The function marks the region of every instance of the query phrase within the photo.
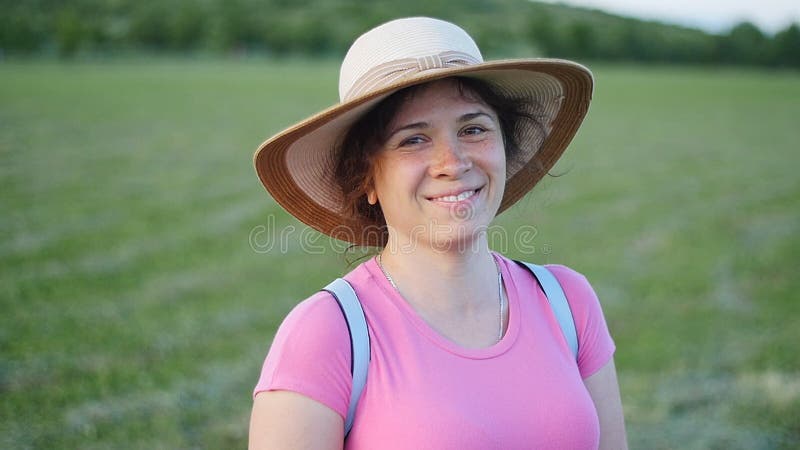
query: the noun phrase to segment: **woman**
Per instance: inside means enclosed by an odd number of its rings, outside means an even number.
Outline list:
[[[524,60],[484,62],[473,40],[456,25],[430,18],[410,18],[388,22],[360,36],[343,61],[340,82],[341,103],[281,133],[262,144],[255,157],[257,172],[272,196],[292,214],[319,231],[351,243],[382,247],[380,253],[345,276],[357,293],[369,325],[370,355],[367,383],[357,405],[354,425],[345,438],[344,424],[352,386],[350,337],[337,302],[326,292],[317,293],[297,306],[283,322],[274,340],[256,388],[250,431],[250,448],[323,448],[406,449],[627,448],[622,410],[613,358],[614,347],[594,291],[583,276],[563,266],[549,266],[567,295],[579,342],[577,359],[570,351],[541,289],[529,272],[489,249],[486,230],[495,216],[526,194],[556,161],[575,133],[587,110],[593,85],[590,72],[578,64],[556,60]]]

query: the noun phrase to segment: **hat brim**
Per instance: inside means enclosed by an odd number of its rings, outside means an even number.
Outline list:
[[[254,155],[255,169],[262,183],[275,200],[288,212],[307,225],[324,234],[353,244],[373,246],[380,245],[379,234],[353,228],[342,209],[342,195],[333,177],[336,160],[335,147],[340,138],[358,119],[391,94],[406,87],[454,76],[466,76],[479,78],[492,84],[499,93],[535,103],[545,119],[546,134],[538,136],[534,133],[522,139],[520,147],[526,154],[518,164],[508,168],[505,190],[498,214],[515,203],[534,187],[560,157],[575,135],[588,110],[593,90],[593,77],[588,68],[574,62],[555,59],[529,59],[521,60],[492,61],[475,65],[425,71],[354,99],[333,106],[275,135],[261,144]]]

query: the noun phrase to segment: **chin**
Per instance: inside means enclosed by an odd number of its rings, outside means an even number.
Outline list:
[[[418,241],[425,240],[430,247],[437,251],[447,252],[454,251],[478,250],[481,243],[486,241],[487,232],[491,221],[483,220],[476,220],[479,218],[472,218],[468,220],[452,221],[442,222],[432,221],[423,234],[418,236]]]

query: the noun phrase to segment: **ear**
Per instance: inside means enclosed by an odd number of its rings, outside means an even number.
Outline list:
[[[370,205],[374,205],[377,203],[378,197],[377,199],[377,194],[374,188],[370,188],[367,192],[367,200]]]
[[[378,202],[378,198],[375,186],[375,173],[378,168],[374,161],[370,160],[370,168],[368,173],[364,180],[363,189],[367,196],[368,204],[372,205],[376,205]]]

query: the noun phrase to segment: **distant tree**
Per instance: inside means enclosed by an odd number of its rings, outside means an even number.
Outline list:
[[[728,34],[721,37],[718,45],[719,58],[722,62],[755,65],[767,63],[771,52],[771,42],[758,27],[749,22],[742,22],[734,27]]]
[[[41,50],[51,32],[52,23],[52,17],[40,10],[39,5],[22,2],[10,2],[3,5],[0,14],[0,51],[12,53],[16,52],[23,53],[28,53]]]
[[[198,47],[203,39],[205,30],[207,29],[207,12],[202,9],[202,5],[196,2],[178,2],[175,6],[174,12],[168,25],[169,45],[172,48],[184,50]]]
[[[389,19],[407,15],[430,15],[460,24],[477,40],[488,59],[538,52],[546,56],[621,61],[696,63],[721,62],[736,64],[799,66],[800,32],[797,25],[792,25],[771,38],[749,23],[739,24],[722,37],[696,30],[620,17],[599,11],[526,0],[459,0],[457,9],[451,0],[197,0],[0,0],[0,54],[11,55],[55,51],[65,57],[84,51],[103,52],[127,48],[137,48],[153,51],[188,51],[206,49],[216,52],[265,52],[272,54],[342,55],[355,37],[365,30]]]
[[[774,40],[774,63],[780,66],[800,68],[800,27],[796,22],[785,29],[776,34]]]
[[[569,46],[567,53],[568,56],[579,58],[597,58],[597,38],[595,30],[590,23],[578,20],[569,25],[567,29],[567,42]]]
[[[315,55],[322,55],[328,53],[333,49],[332,45],[333,41],[332,37],[336,32],[331,26],[330,22],[324,17],[316,16],[316,15],[307,21],[296,24],[296,28],[294,46],[299,50]]]
[[[563,41],[558,32],[555,26],[551,15],[542,11],[532,15],[528,23],[528,38],[547,56],[551,57],[564,56],[564,48]]]
[[[55,24],[55,35],[58,52],[61,57],[73,57],[87,37],[87,31],[77,13],[71,8],[66,8],[58,13]]]
[[[287,54],[292,50],[294,33],[280,18],[273,18],[264,22],[264,26],[261,32],[266,49],[274,54],[281,56]]]
[[[211,11],[210,26],[211,30],[208,37],[211,48],[222,51],[242,51],[263,46],[264,42],[263,32],[260,25],[260,13],[263,9],[257,8],[243,0],[219,0]],[[273,12],[278,17],[282,16],[277,12]]]
[[[152,49],[162,49],[166,48],[170,40],[169,19],[171,12],[170,8],[164,3],[158,2],[141,2],[131,13],[131,18],[128,39],[132,44]]]
[[[647,49],[642,38],[640,29],[637,25],[637,21],[630,19],[625,21],[622,25],[618,27],[620,51],[623,58],[635,61],[644,61],[647,56]]]

